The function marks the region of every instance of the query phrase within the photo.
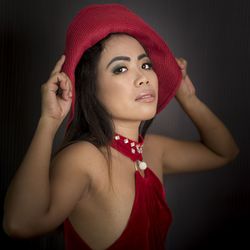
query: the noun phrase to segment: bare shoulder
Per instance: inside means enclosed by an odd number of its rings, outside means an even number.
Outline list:
[[[161,135],[157,134],[149,133],[151,134],[146,134],[144,140],[144,142],[152,142],[150,143],[154,142],[158,142],[158,140],[159,140],[163,137]]]
[[[53,160],[53,161],[64,160],[73,158],[76,160],[82,160],[80,159],[85,158],[87,159],[92,157],[90,156],[97,156],[101,154],[97,147],[95,146],[91,143],[87,141],[78,141],[78,142],[71,144],[63,149],[57,154]]]
[[[77,204],[81,200],[87,198],[91,191],[94,185],[96,173],[99,171],[97,166],[101,166],[104,158],[100,151],[92,144],[86,141],[80,141],[72,144],[61,150],[53,159],[51,163],[50,175],[50,179],[52,191],[56,197],[61,197],[63,192],[63,201],[67,201],[69,208],[67,212],[70,213],[71,209],[73,208],[73,204]],[[66,204],[63,205],[66,207]]]
[[[91,143],[86,141],[81,141],[74,143],[61,150],[53,159],[51,163],[51,174],[53,174],[53,172],[68,171],[77,171],[80,175],[80,173],[83,174],[89,178],[90,181],[91,177],[91,170],[93,169],[93,165],[95,165],[99,163],[97,162],[103,161],[103,156],[96,146],[95,148],[95,146]]]
[[[144,141],[146,145],[146,147],[151,149],[152,152],[156,152],[157,151],[161,156],[162,157],[165,152],[172,147],[173,147],[173,144],[180,140],[176,140],[176,139],[163,135],[157,134],[147,134],[145,137]]]

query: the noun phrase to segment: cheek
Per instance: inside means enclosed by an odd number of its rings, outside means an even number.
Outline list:
[[[152,75],[152,81],[154,85],[154,88],[155,86],[158,90],[158,78],[156,73],[154,72]]]
[[[155,72],[154,73],[152,76],[151,82],[154,89],[155,89],[157,97],[158,99],[158,78]]]
[[[129,105],[128,100],[131,96],[131,89],[130,89],[123,84],[118,82],[115,82],[107,81],[104,79],[98,87],[97,93],[97,97],[100,102],[104,105],[107,110],[108,111],[112,113],[117,113],[120,109],[124,109],[124,105]]]

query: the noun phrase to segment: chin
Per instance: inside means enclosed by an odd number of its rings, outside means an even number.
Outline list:
[[[138,103],[138,107],[137,104],[133,110],[133,111],[137,113],[135,114],[143,119],[140,120],[147,120],[151,119],[156,115],[157,111],[157,100],[155,100],[155,101],[147,103],[148,102],[136,102]]]
[[[154,116],[155,118],[156,112],[156,108],[152,110],[148,109],[143,110],[139,111],[138,112],[139,120],[149,120],[153,118]]]
[[[143,118],[139,120],[146,121],[144,120],[149,120],[155,117],[156,113],[152,114],[154,115],[148,116],[150,115],[142,117]]]

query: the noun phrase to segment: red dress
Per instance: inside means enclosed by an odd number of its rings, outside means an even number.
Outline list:
[[[159,179],[148,166],[144,171],[144,178],[137,169],[135,172],[135,197],[130,216],[126,226],[120,237],[107,248],[109,250],[164,250],[165,242],[168,230],[172,220],[171,212],[166,202],[164,187]],[[89,250],[91,249],[77,233],[68,219],[64,220],[64,230],[65,250]]]

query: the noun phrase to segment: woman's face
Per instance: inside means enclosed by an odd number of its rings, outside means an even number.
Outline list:
[[[127,120],[134,121],[141,121],[150,119],[154,117],[156,113],[158,97],[158,78],[152,67],[151,62],[144,49],[137,40],[130,36],[123,34],[114,34],[105,43],[97,68],[97,97],[107,110],[112,116],[114,121],[119,120],[123,121]],[[150,92],[154,97],[137,100],[138,95]]]

